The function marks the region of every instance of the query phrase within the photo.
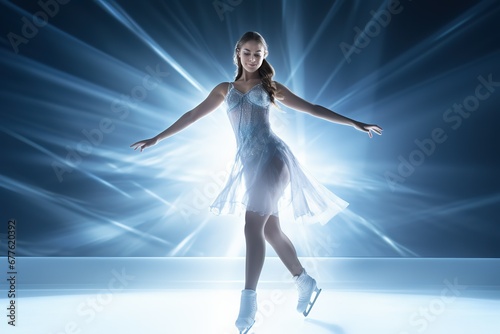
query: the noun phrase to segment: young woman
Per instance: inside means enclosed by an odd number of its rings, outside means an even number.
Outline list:
[[[245,288],[242,292],[239,316],[235,323],[241,333],[247,333],[254,323],[257,308],[256,297],[256,288],[265,258],[265,241],[269,242],[295,279],[299,294],[297,310],[307,316],[321,290],[317,288],[316,281],[306,273],[299,260],[295,249],[288,237],[281,230],[278,211],[285,203],[293,206],[294,217],[319,215],[328,212],[328,219],[345,208],[349,204],[336,196],[305,173],[286,144],[271,131],[269,120],[269,108],[277,100],[286,106],[332,122],[349,125],[372,136],[372,132],[381,135],[382,129],[378,126],[359,122],[340,115],[321,106],[312,104],[293,94],[288,88],[273,80],[274,70],[266,60],[268,53],[267,43],[258,32],[247,32],[238,41],[234,50],[234,61],[237,66],[237,74],[234,82],[221,83],[214,88],[203,102],[183,115],[167,129],[152,138],[136,142],[131,147],[143,150],[178,132],[216,109],[224,102],[236,137],[237,149],[235,161],[225,186],[210,208],[216,213],[233,213],[242,206],[245,210],[246,267]]]

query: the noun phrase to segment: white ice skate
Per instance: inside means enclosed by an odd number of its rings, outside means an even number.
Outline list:
[[[256,294],[255,290],[249,290],[245,289],[247,290],[242,290],[240,308],[239,314],[235,324],[241,334],[247,334],[255,322],[255,317],[257,309]]]
[[[293,276],[299,293],[299,298],[297,307],[297,311],[302,313],[306,318],[314,305],[319,295],[322,290],[318,288],[315,280],[306,273],[305,268],[302,273],[298,276]],[[315,294],[313,299],[313,293]]]

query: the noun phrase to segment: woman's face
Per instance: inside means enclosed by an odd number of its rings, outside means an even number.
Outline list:
[[[242,45],[239,54],[240,60],[243,67],[246,71],[251,73],[257,71],[261,66],[265,56],[265,52],[264,48],[262,44],[255,41],[248,41]]]

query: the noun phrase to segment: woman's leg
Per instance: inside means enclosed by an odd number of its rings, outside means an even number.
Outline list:
[[[270,216],[265,226],[265,230],[264,231],[266,240],[270,243],[275,250],[282,261],[294,277],[298,290],[299,295],[297,307],[297,310],[305,316],[307,316],[317,299],[321,290],[317,288],[316,281],[306,273],[299,260],[295,249],[289,238],[285,235],[281,229],[278,216]],[[313,296],[314,291],[315,293],[314,299]]]
[[[268,221],[269,215],[262,216],[255,212],[247,211],[245,217],[245,228],[246,250],[246,264],[245,285],[245,289],[253,290],[255,291],[262,269],[265,257],[265,246],[264,227]]]
[[[249,191],[249,207],[260,208],[264,211],[267,210],[271,211],[277,209],[277,203],[290,179],[288,169],[279,151],[276,150],[269,159],[263,166],[259,167],[262,162],[256,162],[248,163],[245,176],[248,183],[252,185]],[[253,211],[247,211],[245,218],[246,262],[246,272],[245,289],[255,290],[258,282],[265,258],[265,244],[266,238],[264,230],[269,223],[276,222],[277,218],[268,214],[263,216]],[[284,256],[291,250],[296,259],[295,250],[286,236],[283,235],[288,241],[289,247],[282,246],[278,239],[281,235],[273,239]]]
[[[269,242],[287,268],[293,276],[297,276],[301,274],[303,270],[303,268],[297,256],[297,253],[292,243],[289,238],[285,235],[281,229],[278,217],[271,215],[268,219],[265,225],[264,230],[265,239]]]

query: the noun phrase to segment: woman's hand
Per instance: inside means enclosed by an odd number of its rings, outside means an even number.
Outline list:
[[[360,122],[355,122],[353,125],[355,129],[368,133],[369,137],[372,138],[372,131],[375,133],[379,134],[377,135],[382,135],[382,133],[383,129],[377,125],[371,124],[367,124]]]
[[[155,137],[152,138],[136,142],[129,147],[135,148],[133,149],[135,150],[139,148],[140,148],[141,152],[146,148],[155,145],[158,141],[159,140]]]

